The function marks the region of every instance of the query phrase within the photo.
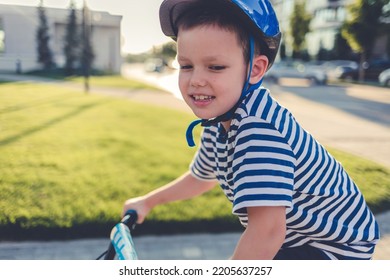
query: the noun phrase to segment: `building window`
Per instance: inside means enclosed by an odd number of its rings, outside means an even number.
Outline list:
[[[5,34],[3,26],[3,22],[1,18],[0,19],[0,54],[4,52],[5,46]]]

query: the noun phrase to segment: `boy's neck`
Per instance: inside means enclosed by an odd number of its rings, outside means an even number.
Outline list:
[[[231,120],[226,121],[222,122],[221,123],[227,133],[229,131],[231,124]]]

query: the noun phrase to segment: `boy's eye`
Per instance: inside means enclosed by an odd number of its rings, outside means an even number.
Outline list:
[[[187,70],[192,69],[192,66],[190,65],[180,65],[180,69],[183,70]]]
[[[221,65],[213,65],[208,68],[214,71],[220,71],[226,69],[226,67]]]

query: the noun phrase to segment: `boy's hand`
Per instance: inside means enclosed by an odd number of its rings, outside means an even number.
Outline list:
[[[124,202],[122,217],[124,216],[127,210],[134,209],[138,214],[138,219],[137,223],[142,223],[150,211],[156,206],[175,201],[188,199],[194,197],[212,189],[215,185],[217,181],[204,181],[196,178],[188,171],[180,177],[172,182],[165,185],[143,196],[130,199]]]
[[[136,197],[138,198],[134,198],[126,200],[123,207],[122,216],[123,217],[127,211],[131,209],[136,211],[138,216],[137,223],[139,224],[143,223],[144,220],[148,213],[150,212],[151,208],[149,208],[146,204],[146,199],[143,197]]]

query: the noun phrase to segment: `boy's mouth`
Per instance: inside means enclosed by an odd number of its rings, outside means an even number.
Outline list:
[[[198,94],[197,94],[190,95],[191,98],[196,101],[210,101],[216,98],[214,97],[216,96],[204,95]]]

